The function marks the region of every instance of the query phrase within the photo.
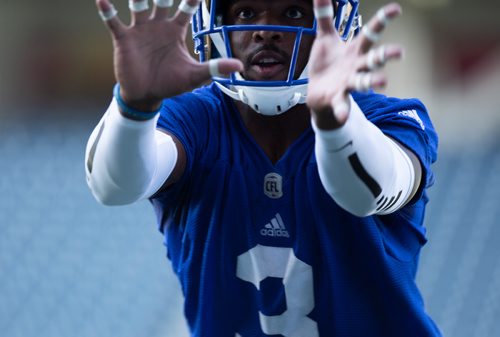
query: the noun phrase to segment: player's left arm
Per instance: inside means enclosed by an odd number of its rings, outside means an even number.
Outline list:
[[[386,135],[365,117],[359,106],[350,95],[350,91],[363,91],[383,87],[386,83],[386,75],[376,71],[384,66],[387,61],[399,59],[403,49],[399,46],[384,46],[373,48],[377,38],[381,34],[387,23],[401,13],[401,7],[394,3],[382,7],[357,37],[347,43],[341,40],[333,25],[328,8],[332,3],[328,0],[314,0],[318,28],[318,35],[311,51],[308,96],[307,103],[311,110],[313,127],[316,134],[315,150],[320,177],[325,189],[341,207],[358,216],[367,216],[373,214],[386,214],[396,211],[410,201],[420,186],[422,174],[421,164],[414,153]]]
[[[422,166],[416,155],[410,150],[395,140],[387,136],[374,124],[368,121],[356,102],[351,97],[349,116],[345,124],[336,129],[330,130],[319,129],[313,121],[313,127],[315,131],[315,151],[320,178],[325,189],[339,205],[348,211],[358,216],[366,216],[374,214],[389,214],[399,209],[409,202],[415,195],[421,183],[422,177]]]

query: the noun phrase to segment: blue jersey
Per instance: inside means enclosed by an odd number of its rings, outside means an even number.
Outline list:
[[[423,165],[423,186],[412,201],[402,209],[390,215],[359,218],[341,209],[325,191],[319,178],[314,150],[314,133],[309,127],[288,149],[279,161],[273,164],[247,131],[233,102],[215,87],[211,85],[166,101],[157,126],[175,135],[183,144],[187,157],[186,171],[180,181],[151,199],[161,230],[164,234],[167,254],[180,281],[185,299],[185,314],[193,337],[218,337],[292,336],[301,337],[329,336],[342,337],[411,337],[440,336],[438,329],[425,312],[422,298],[415,284],[415,277],[420,249],[426,241],[423,219],[427,199],[425,189],[434,183],[430,165],[436,158],[437,137],[424,107],[418,100],[399,100],[372,93],[352,95],[369,120],[415,153]]]

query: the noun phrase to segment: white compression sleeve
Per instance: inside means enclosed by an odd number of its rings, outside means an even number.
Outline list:
[[[340,206],[352,214],[359,216],[367,216],[373,214],[388,214],[395,211],[404,205],[412,195],[416,183],[415,168],[410,158],[398,144],[385,135],[373,124],[367,120],[357,103],[350,97],[351,108],[347,123],[340,128],[333,130],[319,130],[312,120],[315,133],[315,150],[320,178],[325,189]]]
[[[128,204],[149,197],[159,190],[174,169],[177,159],[177,149],[173,140],[170,136],[156,129],[157,118],[145,121],[137,121],[125,118],[120,113],[114,98],[110,106],[101,120],[92,133],[87,144],[85,161],[87,182],[95,198],[102,203],[108,205],[119,205]]]

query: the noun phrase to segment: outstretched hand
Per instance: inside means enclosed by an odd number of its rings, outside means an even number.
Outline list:
[[[144,111],[153,110],[158,107],[163,98],[171,97],[193,89],[209,79],[211,75],[220,74],[228,74],[235,71],[240,71],[243,66],[239,60],[233,59],[221,59],[216,61],[201,63],[196,60],[189,54],[185,42],[189,21],[201,0],[187,0],[183,1],[173,16],[169,16],[173,2],[168,0],[156,0],[152,11],[148,11],[148,0],[132,0],[129,4],[131,11],[131,23],[127,26],[117,17],[113,5],[107,0],[96,0],[96,4],[101,15],[112,36],[114,51],[114,71],[116,79],[120,84],[121,94],[124,101],[131,106]]]
[[[380,88],[386,85],[387,78],[383,73],[375,71],[382,68],[388,61],[401,58],[403,50],[400,46],[394,45],[382,46],[374,48],[375,43],[389,21],[401,14],[401,7],[396,3],[392,3],[380,8],[378,12],[352,41],[346,43],[340,37],[333,24],[333,18],[328,14],[328,6],[331,6],[331,0],[314,0],[314,7],[317,14],[317,35],[311,51],[309,62],[309,81],[307,99],[307,103],[319,127],[334,128],[343,125],[347,119],[349,111],[349,103],[348,94],[352,91],[363,91]]]

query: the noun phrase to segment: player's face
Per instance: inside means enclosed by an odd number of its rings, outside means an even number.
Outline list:
[[[296,35],[295,33],[261,30],[263,31],[239,31],[231,33],[230,38],[233,56],[243,61],[245,68],[242,74],[245,79],[262,81],[273,80],[286,80],[288,76]],[[306,0],[234,0],[229,2],[225,14],[225,23],[231,25],[271,25],[312,27],[314,20],[312,1]],[[297,60],[294,78],[298,78],[306,65],[314,38],[313,36],[304,34],[301,40],[300,49]]]

